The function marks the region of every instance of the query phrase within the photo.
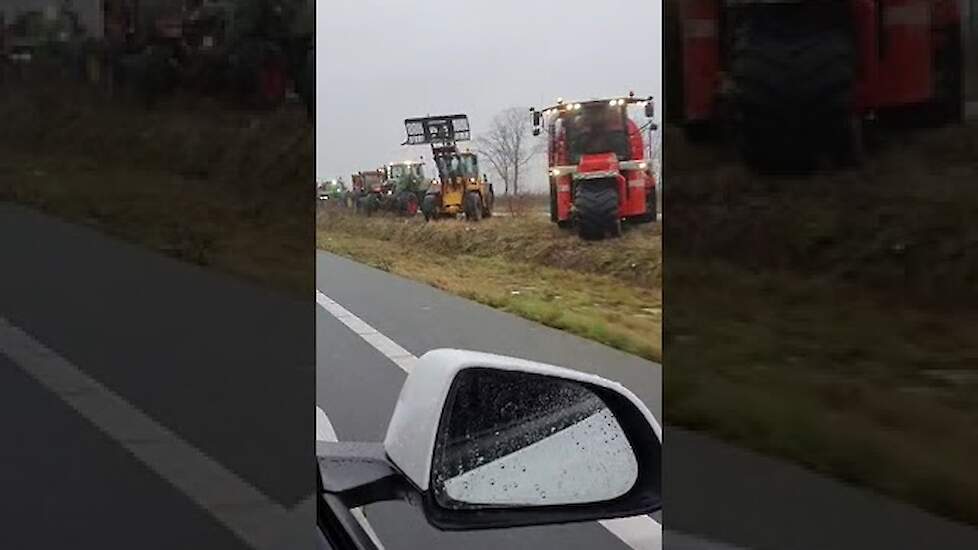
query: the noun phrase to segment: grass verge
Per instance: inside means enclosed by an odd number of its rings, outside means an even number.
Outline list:
[[[488,219],[478,224],[450,221],[426,224],[423,220],[386,217],[360,218],[338,209],[320,213],[317,229],[317,247],[490,306],[655,361],[661,360],[661,301],[659,241],[656,229],[649,227],[634,231],[622,240],[586,244],[551,227],[546,217]]]
[[[967,127],[890,136],[863,169],[799,177],[757,177],[723,156],[683,147],[679,137],[668,143],[666,165],[670,167],[665,237],[670,266],[664,275],[670,303],[666,326],[665,416],[671,423],[716,435],[746,447],[791,460],[816,471],[902,499],[943,516],[978,525],[978,483],[973,464],[978,448],[978,277],[978,235],[971,220],[978,193],[972,183],[978,175],[978,130]]]
[[[0,105],[0,199],[20,203],[68,221],[92,226],[103,232],[201,266],[239,276],[269,287],[305,294],[312,288],[314,265],[307,248],[313,241],[311,186],[313,166],[312,131],[301,109],[292,106],[270,113],[249,113],[200,98],[176,97],[151,110],[123,102],[114,102],[73,82],[58,87],[47,81],[32,88],[28,83],[1,90]]]

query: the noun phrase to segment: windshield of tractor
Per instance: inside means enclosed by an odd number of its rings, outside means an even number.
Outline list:
[[[365,186],[368,190],[375,190],[380,188],[382,184],[382,180],[379,174],[375,173],[367,173],[363,175]]]
[[[390,178],[395,180],[399,179],[404,176],[408,174],[408,166],[403,164],[391,164],[389,170]]]
[[[413,176],[419,178],[423,178],[422,168],[422,164],[406,163],[390,164],[390,178],[396,180],[406,176]]]
[[[581,156],[587,154],[615,153],[619,160],[632,160],[629,145],[626,122],[626,114],[621,107],[610,107],[602,102],[573,112],[562,117],[560,121],[565,132],[570,164],[578,164]]]
[[[439,174],[443,177],[449,177],[453,179],[457,177],[468,178],[477,178],[479,174],[477,158],[474,154],[459,154],[439,158],[438,161]]]

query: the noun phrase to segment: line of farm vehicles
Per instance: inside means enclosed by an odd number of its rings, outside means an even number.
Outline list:
[[[37,64],[42,58],[63,65],[79,78],[113,93],[128,93],[149,104],[177,90],[228,97],[253,108],[273,108],[283,103],[292,91],[303,100],[311,116],[314,103],[314,75],[315,0],[38,0],[37,5],[47,7],[20,12],[7,23],[0,17],[0,52],[5,63],[22,67]]]
[[[652,165],[651,134],[656,128],[652,98],[640,98],[629,92],[628,96],[576,102],[557,101],[555,105],[542,109],[530,108],[534,136],[546,133],[551,221],[562,227],[575,228],[583,239],[597,239],[621,235],[623,223],[648,223],[657,220],[656,182]],[[464,216],[466,220],[477,222],[492,215],[495,199],[493,184],[480,171],[478,153],[458,148],[458,142],[470,140],[470,128],[466,114],[405,119],[407,138],[403,145],[430,145],[437,172],[437,178],[426,179],[424,161],[404,161],[353,174],[349,186],[338,180],[317,186],[317,200],[339,204],[368,216],[378,212],[386,212],[415,217],[420,210],[426,221]],[[648,120],[643,125],[629,115],[629,107],[639,106]],[[647,130],[648,142],[642,138]]]

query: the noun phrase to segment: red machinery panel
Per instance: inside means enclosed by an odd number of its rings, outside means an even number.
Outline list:
[[[680,0],[680,14],[682,41],[684,99],[685,115],[688,121],[705,121],[713,117],[719,81],[719,2],[715,0]]]
[[[932,9],[930,0],[881,0],[882,18],[879,71],[875,94],[879,107],[890,107],[925,102],[934,95],[934,49],[932,27]]]

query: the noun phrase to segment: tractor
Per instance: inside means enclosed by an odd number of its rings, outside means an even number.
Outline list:
[[[401,215],[414,216],[418,211],[425,194],[425,182],[424,163],[419,161],[405,161],[388,164],[386,168],[387,180],[393,182],[393,200],[391,204],[392,209]]]
[[[368,217],[385,208],[388,196],[392,194],[392,185],[387,179],[384,169],[364,171],[351,175],[352,181],[353,201],[355,209]]]
[[[657,218],[656,187],[650,150],[647,156],[641,132],[648,130],[651,145],[651,134],[657,127],[653,120],[654,109],[652,98],[637,98],[631,92],[629,96],[569,103],[559,98],[556,105],[542,110],[531,108],[534,135],[540,135],[542,125],[546,123],[550,185],[550,219],[561,227],[576,227],[580,238],[592,240],[621,235],[623,221],[642,223],[654,222]],[[641,106],[649,121],[641,126],[628,115],[629,106]]]
[[[325,182],[320,182],[317,186],[317,199],[322,203],[328,206],[338,206],[342,204],[347,193],[345,183],[341,180],[330,180]]]
[[[667,8],[667,48],[681,50],[680,61],[667,70],[667,79],[683,87],[668,96],[678,98],[682,105],[669,105],[669,113],[679,113],[689,142],[732,139],[748,164],[763,170],[810,170],[826,157],[846,165],[858,165],[864,155],[865,129],[889,126],[901,127],[957,123],[963,116],[963,66],[960,0],[677,0],[672,9]]]
[[[401,145],[430,145],[439,176],[427,189],[422,200],[421,209],[426,221],[446,217],[455,217],[463,213],[468,221],[478,221],[491,216],[494,199],[493,187],[485,175],[480,175],[477,154],[467,151],[459,151],[457,142],[470,140],[470,130],[467,115],[458,114],[445,116],[413,118],[404,120],[408,139]]]

